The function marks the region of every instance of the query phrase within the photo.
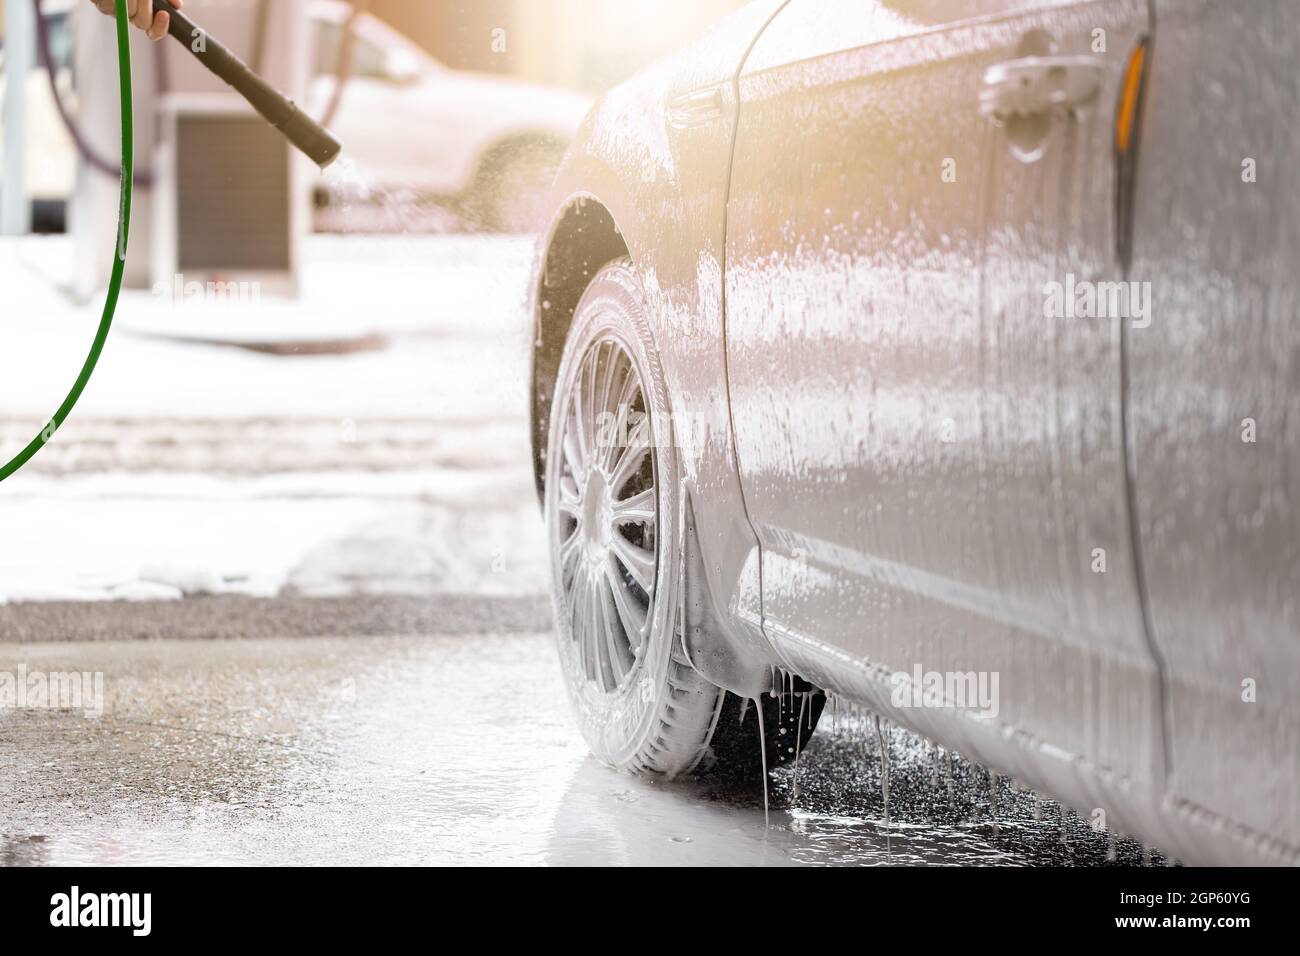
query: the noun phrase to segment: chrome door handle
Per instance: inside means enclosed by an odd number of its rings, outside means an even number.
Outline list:
[[[723,104],[721,86],[715,86],[674,97],[668,104],[668,116],[672,125],[680,128],[698,125],[721,117]]]
[[[1089,56],[1041,56],[1011,60],[989,67],[984,75],[980,101],[980,114],[1000,123],[1017,116],[1026,117],[1045,113],[1057,108],[1073,109],[1085,105],[1097,97],[1101,85],[1102,67],[1098,60]]]

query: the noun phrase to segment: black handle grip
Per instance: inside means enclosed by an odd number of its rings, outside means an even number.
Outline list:
[[[341,151],[341,145],[333,136],[208,33],[165,0],[153,0],[154,12],[167,12],[170,16],[169,33],[211,71],[244,97],[266,120],[323,169],[335,160]]]

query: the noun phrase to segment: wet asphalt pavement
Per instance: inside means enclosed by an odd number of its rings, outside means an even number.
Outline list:
[[[994,801],[987,772],[955,759],[950,784],[945,759],[898,729],[887,735],[892,767],[888,821],[880,789],[880,755],[865,716],[832,704],[799,766],[797,798],[792,770],[772,774],[770,823],[765,824],[759,783],[653,782],[612,772],[590,759],[570,719],[545,619],[523,630],[526,608],[486,611],[515,632],[431,633],[416,637],[277,637],[146,640],[109,639],[0,644],[0,673],[103,672],[103,714],[35,707],[0,710],[0,862],[8,864],[862,864],[1105,864],[1108,839],[1044,800],[1035,819],[1035,798],[999,780]],[[1142,863],[1142,847],[1124,840],[1116,847],[1119,863]]]

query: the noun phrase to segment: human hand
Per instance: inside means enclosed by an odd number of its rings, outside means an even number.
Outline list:
[[[152,40],[159,40],[167,35],[171,16],[165,11],[154,13],[152,0],[126,0],[128,16],[133,24],[146,32]],[[115,0],[90,0],[104,15],[115,16]],[[168,0],[177,9],[182,7],[184,0]]]

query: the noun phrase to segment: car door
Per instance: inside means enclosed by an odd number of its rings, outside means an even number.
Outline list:
[[[1300,182],[1294,158],[1300,154],[1300,129],[1277,104],[1300,102],[1300,5],[1287,0],[1252,2],[1249,15],[1216,0],[1157,0],[1158,27],[1134,193],[1133,278],[1150,284],[1155,301],[1150,322],[1128,336],[1129,439],[1149,617],[1165,669],[1171,769],[1170,798],[1191,820],[1239,820],[1253,843],[1278,861],[1295,861],[1300,841],[1300,507]]]
[[[1116,278],[1112,117],[1126,58],[1148,27],[1145,0],[791,0],[760,39],[744,65],[728,214],[726,294],[729,389],[746,506],[761,545],[764,630],[789,657],[813,647],[898,672],[997,675],[997,719],[1066,751],[1144,775],[1161,764],[1158,677],[1143,628],[1126,506],[1119,319],[1057,316],[1054,303],[1085,283]]]

